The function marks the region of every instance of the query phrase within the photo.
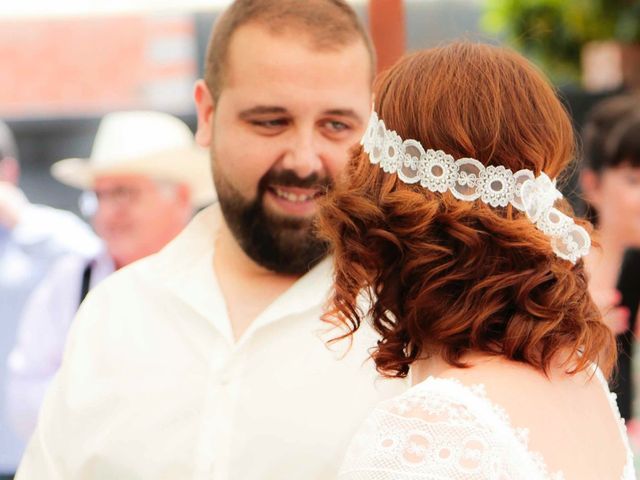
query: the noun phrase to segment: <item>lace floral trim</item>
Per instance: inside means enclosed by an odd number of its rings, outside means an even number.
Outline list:
[[[339,476],[340,480],[460,480],[470,478],[498,478],[528,480],[564,480],[562,472],[549,473],[541,455],[531,452],[528,447],[528,430],[512,428],[506,411],[490,402],[482,385],[466,386],[457,380],[430,377],[396,399],[383,403],[367,420],[352,442]]]
[[[456,379],[450,378],[443,378],[429,377],[415,387],[419,391],[431,385],[444,384],[455,385],[455,387],[464,391],[481,401],[484,406],[495,416],[503,427],[515,438],[525,454],[530,458],[536,469],[536,473],[543,479],[548,480],[566,480],[562,471],[550,472],[548,467],[541,453],[531,450],[529,444],[529,429],[514,427],[508,414],[505,409],[489,400],[484,384],[476,384],[468,386]]]
[[[536,466],[539,473],[545,480],[565,480],[563,472],[559,471],[551,473],[541,453],[531,450],[529,446],[529,429],[514,427],[508,414],[502,407],[492,402],[487,395],[484,385],[478,384],[467,386],[458,380],[451,378],[443,378],[430,377],[416,386],[416,390],[420,391],[431,384],[436,384],[440,382],[452,384],[481,400],[494,414],[502,424],[517,440]],[[616,399],[616,394],[609,391],[608,385],[600,369],[594,364],[595,373],[607,393],[610,407],[616,417],[626,451],[626,462],[622,473],[621,480],[636,480],[633,454],[630,445],[625,423],[620,414]]]
[[[395,399],[385,402],[372,413],[352,441],[339,476],[340,480],[460,480],[470,478],[498,478],[526,480],[566,480],[562,471],[550,472],[542,454],[529,448],[529,429],[514,427],[506,410],[490,400],[483,384],[466,385],[457,379],[429,377]],[[596,373],[608,395],[610,406],[618,420],[627,455],[626,462],[620,480],[635,480],[633,458],[625,428],[615,401],[615,395],[611,394],[602,374],[596,368]]]
[[[425,149],[418,141],[412,139],[404,140],[394,131],[387,128],[374,110],[361,143],[372,164],[378,164],[386,173],[395,174],[404,182],[410,184],[418,183],[432,192],[444,193],[448,191],[460,200],[469,201],[480,200],[493,207],[505,207],[510,204],[527,215],[537,228],[550,238],[552,249],[556,255],[573,263],[588,253],[591,245],[591,240],[585,229],[575,224],[574,220],[552,206],[562,195],[557,189],[555,183],[543,172],[537,178],[532,171],[524,169],[514,173],[503,166],[485,166],[474,158],[456,159],[440,150]]]

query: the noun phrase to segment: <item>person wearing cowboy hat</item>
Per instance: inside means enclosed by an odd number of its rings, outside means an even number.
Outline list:
[[[13,429],[26,440],[35,426],[39,407],[48,385],[60,365],[67,333],[80,302],[89,290],[114,271],[160,250],[180,232],[191,218],[194,208],[210,203],[214,197],[206,152],[195,144],[191,131],[181,120],[164,113],[148,111],[107,113],[100,124],[89,159],[73,158],[59,161],[52,166],[51,173],[61,183],[84,190],[80,209],[92,217],[92,225],[104,244],[102,251],[88,262],[85,256],[69,255],[58,261],[30,298],[20,321],[17,342],[8,360],[7,404]]]

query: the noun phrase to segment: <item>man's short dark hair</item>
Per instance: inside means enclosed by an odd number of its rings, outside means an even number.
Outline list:
[[[228,58],[228,51],[234,32],[243,25],[254,23],[264,26],[271,32],[275,33],[291,30],[298,31],[309,38],[313,47],[319,50],[335,50],[353,43],[360,39],[367,48],[371,61],[371,78],[375,74],[375,53],[368,35],[351,7],[343,0],[236,0],[217,20],[210,38],[205,63],[205,81],[214,99],[217,100],[224,86]]]

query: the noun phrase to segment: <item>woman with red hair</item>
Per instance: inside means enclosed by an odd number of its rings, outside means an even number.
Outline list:
[[[411,376],[413,386],[403,395],[377,407],[354,439],[340,477],[348,480],[523,479],[635,479],[633,461],[619,413],[605,383],[615,359],[615,342],[589,295],[583,258],[590,248],[589,224],[573,217],[556,184],[575,154],[571,121],[549,84],[523,57],[506,49],[463,42],[420,52],[406,57],[377,81],[375,110],[362,142],[345,175],[321,208],[320,230],[333,246],[336,274],[333,307],[325,319],[345,328],[347,338],[365,321],[370,321],[382,337],[372,355],[381,374],[398,377]]]

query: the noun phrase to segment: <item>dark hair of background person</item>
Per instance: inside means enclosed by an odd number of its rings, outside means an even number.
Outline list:
[[[254,23],[263,25],[273,33],[288,31],[303,32],[311,39],[312,47],[318,50],[334,50],[351,44],[359,39],[363,41],[369,53],[371,64],[371,76],[375,75],[375,52],[369,37],[352,9],[344,0],[236,0],[220,17],[215,24],[210,38],[205,61],[205,81],[214,99],[217,100],[224,85],[229,47],[234,32],[245,24]]]
[[[583,130],[583,166],[599,173],[608,168],[612,168],[625,164],[636,167],[640,166],[640,94],[626,94],[613,97],[600,102],[588,113]]]
[[[607,169],[628,165],[634,167],[640,167],[640,94],[623,94],[606,99],[595,105],[588,113],[582,131],[582,168],[592,170],[595,174],[600,174]],[[587,216],[592,223],[598,225],[598,213],[594,206],[587,202]]]
[[[615,340],[589,295],[583,260],[574,265],[556,256],[547,237],[514,207],[492,208],[479,200],[472,202],[458,200],[450,193],[433,193],[419,185],[408,185],[372,164],[360,148],[347,166],[346,174],[321,207],[319,232],[330,241],[334,253],[336,274],[332,308],[323,319],[341,324],[354,332],[370,313],[373,326],[383,337],[372,355],[381,374],[405,377],[411,364],[426,350],[436,349],[448,363],[461,367],[465,352],[484,352],[523,362],[547,372],[558,354],[571,353],[570,374],[586,369],[594,361],[609,375],[615,358]],[[376,82],[376,112],[402,139],[417,139],[425,148],[440,149],[456,158],[473,157],[485,165],[501,165],[514,171],[526,168],[556,178],[574,158],[575,142],[571,121],[551,86],[525,58],[509,50],[487,45],[460,42],[408,55]],[[359,308],[358,296],[368,292],[372,301],[369,313]],[[570,213],[570,206],[564,202],[555,206]],[[575,220],[589,230],[587,222]]]

